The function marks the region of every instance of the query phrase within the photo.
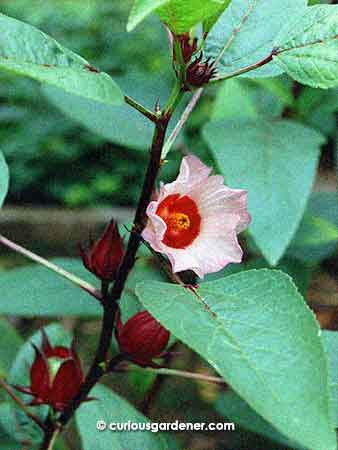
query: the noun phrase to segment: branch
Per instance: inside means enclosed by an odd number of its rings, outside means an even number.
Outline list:
[[[176,126],[167,140],[164,146],[162,153],[162,159],[165,159],[176,139],[189,118],[190,115],[201,97],[204,90],[202,87],[195,92],[187,106]]]
[[[141,234],[147,222],[146,210],[151,200],[155,187],[156,180],[161,166],[161,157],[167,129],[172,115],[183,94],[180,85],[177,83],[161,116],[156,123],[153,139],[150,151],[150,158],[141,194],[135,215],[133,225],[133,229],[128,242],[127,250],[119,270],[114,284],[109,296],[110,302],[118,301],[122,293],[129,273],[134,265],[137,252],[141,242]]]
[[[67,424],[83,401],[86,399],[90,391],[105,373],[107,356],[110,349],[116,314],[118,307],[117,302],[113,303],[107,302],[104,305],[104,313],[99,342],[94,360],[84,381],[79,391],[72,401],[64,410],[59,419],[59,423],[63,426]]]
[[[150,120],[155,123],[158,119],[158,116],[154,113],[143,106],[127,95],[125,95],[124,98],[125,102],[136,110],[138,111]]]
[[[175,376],[189,379],[193,379],[210,383],[223,385],[227,385],[223,378],[219,377],[204,375],[203,374],[186,371],[178,370],[167,368],[161,368],[157,369],[149,367],[146,368],[134,367],[130,370],[151,372],[157,375],[162,375]],[[131,369],[129,367],[126,369],[117,369],[116,372],[127,372]]]
[[[57,438],[60,433],[60,428],[58,427],[53,426],[52,428],[45,433],[45,436],[40,448],[40,450],[53,450]]]
[[[102,297],[101,293],[95,287],[73,274],[68,272],[60,267],[49,261],[41,257],[19,245],[0,235],[0,243],[14,251],[22,255],[54,272],[58,275],[66,279],[82,289],[100,301],[101,301]]]
[[[210,83],[214,84],[214,83],[236,77],[243,74],[251,71],[261,67],[267,64],[272,61],[274,56],[278,55],[278,51],[277,49],[273,49],[271,53],[265,58],[255,63],[235,71],[229,73],[219,77],[213,79]]]
[[[38,427],[42,429],[45,433],[46,431],[46,427],[44,423],[40,420],[40,418],[31,413],[29,409],[19,397],[17,397],[13,391],[5,381],[4,379],[0,378],[0,385],[20,408],[20,409],[24,411],[27,416],[28,417],[38,425]]]

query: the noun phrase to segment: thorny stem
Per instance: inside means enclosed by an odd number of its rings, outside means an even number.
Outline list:
[[[19,397],[17,397],[13,391],[5,381],[4,379],[0,378],[0,385],[20,408],[20,409],[24,411],[27,416],[39,426],[42,430],[46,432],[48,430],[47,429],[44,423],[38,417],[31,413],[29,409],[22,401]]]
[[[30,251],[19,245],[0,235],[0,244],[1,244],[22,255],[54,272],[60,276],[66,279],[79,287],[97,299],[101,301],[102,297],[101,293],[95,287],[73,274],[68,272],[62,268]]]

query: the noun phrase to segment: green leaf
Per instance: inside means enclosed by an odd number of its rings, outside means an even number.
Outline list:
[[[302,223],[297,232],[292,244],[296,247],[312,246],[323,245],[338,241],[338,227],[332,223],[319,217],[314,216],[309,214],[306,214],[303,219]]]
[[[215,405],[217,411],[226,418],[234,422],[239,426],[252,432],[265,436],[271,440],[286,446],[292,449],[305,449],[294,442],[285,437],[275,429],[266,421],[261,417],[243,400],[234,392],[228,392],[219,397]]]
[[[287,255],[295,258],[300,261],[313,265],[337,252],[338,209],[337,206],[337,193],[318,192],[311,195],[306,213],[287,251]]]
[[[127,31],[131,31],[150,14],[158,8],[158,7],[163,5],[170,0],[134,0],[134,2],[128,21],[127,27]]]
[[[93,450],[94,448],[100,450],[124,450],[128,449],[147,450],[168,450],[167,444],[161,435],[147,431],[122,431],[111,432],[108,427],[105,431],[97,431],[96,426],[97,420],[103,420],[109,426],[110,423],[143,423],[151,425],[147,418],[143,416],[130,404],[105,386],[99,384],[91,391],[91,395],[98,400],[82,404],[76,415],[77,424],[83,445],[83,450]]]
[[[281,69],[285,71],[293,78],[301,83],[314,87],[329,88],[338,86],[338,61],[337,57],[338,47],[338,6],[334,5],[319,5],[307,8],[304,12],[299,13],[285,25],[278,36],[275,41],[276,53],[274,60]]]
[[[166,4],[160,7],[157,11],[161,19],[171,30],[174,34],[178,35],[188,31],[193,27],[198,24],[217,14],[224,3],[224,0],[169,0]]]
[[[219,6],[216,12],[208,19],[203,23],[203,28],[204,32],[208,33],[215,24],[219,18],[223,13],[225,10],[229,5],[232,0],[223,0],[223,4]]]
[[[140,281],[150,280],[154,281],[166,281],[166,277],[159,267],[157,259],[152,256],[147,256],[138,258],[132,271],[128,277],[127,283],[121,298],[120,303],[122,311],[121,310],[122,321],[127,321],[130,317],[143,309],[139,302],[135,292],[136,286]]]
[[[62,47],[59,43],[39,30],[27,24],[1,14],[0,19],[0,68],[61,88],[67,92],[108,105],[123,104],[122,92],[108,74],[96,70],[84,59],[67,49]]]
[[[0,430],[3,430],[4,435],[11,438],[13,444],[9,450],[16,449],[18,444],[27,441],[34,443],[32,450],[38,448],[36,445],[41,442],[42,438],[41,432],[36,425],[32,423],[18,406],[12,401],[8,401],[0,404]],[[22,450],[22,446],[20,445],[19,449]],[[3,450],[2,444],[0,449]]]
[[[313,314],[306,305],[289,277],[281,272],[263,269],[236,274],[217,281],[202,284],[198,290],[201,300],[188,290],[176,285],[157,282],[138,284],[136,291],[140,300],[149,311],[179,339],[205,358],[245,401],[261,416],[287,437],[308,448],[315,450],[336,449],[336,436],[330,420],[327,361],[319,334],[320,330]]]
[[[211,31],[206,42],[206,55],[216,59],[222,53],[220,60],[217,66],[219,76],[224,77],[234,72],[263,60],[270,55],[273,49],[273,42],[284,24],[297,13],[306,7],[307,0],[283,0],[282,5],[280,0],[233,0]],[[276,76],[284,71],[271,61],[266,66],[248,73],[246,76],[252,77],[259,76]]]
[[[336,118],[335,114],[338,109],[338,102],[336,89],[331,89],[323,90],[304,86],[298,99],[296,99],[295,106],[297,116],[306,124],[318,130],[324,134],[334,139],[336,131]]]
[[[338,333],[330,331],[323,331],[323,340],[326,352],[328,357],[329,363],[329,386],[331,394],[331,402],[332,420],[336,429],[338,425],[338,356]]]
[[[285,251],[297,229],[302,218],[315,176],[320,150],[320,145],[324,143],[323,137],[317,132],[298,123],[288,120],[263,120],[257,121],[243,120],[210,122],[204,129],[204,136],[227,182],[231,187],[247,189],[249,194],[249,210],[252,215],[251,233],[266,259],[273,265],[277,264]]]
[[[54,106],[61,110],[64,114],[79,123],[106,139],[121,146],[124,146],[131,149],[143,150],[149,148],[152,138],[154,125],[142,115],[127,104],[112,107],[66,93],[56,88],[47,87],[42,90]],[[139,102],[152,109],[156,101],[156,95],[162,105],[166,101],[170,92],[169,84],[165,76],[153,79],[147,75],[139,73],[134,73],[130,71],[127,77],[118,78],[119,83],[125,91]],[[173,120],[173,125],[178,117],[184,106],[183,104],[181,108],[179,108]]]
[[[33,264],[6,272],[0,272],[0,279],[2,294],[0,300],[0,314],[8,314],[25,317],[46,316],[44,317],[63,316],[102,317],[102,309],[97,300],[55,273],[37,264]],[[148,279],[163,280],[163,276],[153,257],[139,257],[129,277],[121,299],[122,317],[126,319],[140,310],[140,306],[134,293],[137,282]],[[62,259],[56,258],[51,261],[68,271],[75,274],[84,280],[96,286],[98,285],[97,279],[85,269],[80,259]]]
[[[64,316],[73,315],[85,317],[93,316],[98,317],[101,315],[101,309],[98,301],[68,281],[42,266],[34,264],[28,266],[0,273],[0,277],[2,289],[2,294],[0,300],[0,313],[26,317],[45,316]],[[53,262],[66,270],[75,274],[87,281],[94,283],[95,279],[83,266],[82,261],[75,259],[54,259]]]
[[[18,334],[15,329],[6,319],[0,318],[0,333],[1,337],[0,344],[0,377],[6,377],[10,368],[19,349],[23,342],[21,338]]]
[[[222,83],[217,92],[217,95],[212,116],[212,120],[227,118],[233,119],[238,117],[256,119],[261,116],[271,117],[280,116],[284,108],[284,102],[280,100],[277,96],[268,91],[264,86],[265,79],[261,85],[252,80],[246,79],[231,79]]]
[[[0,430],[0,446],[1,450],[22,450],[22,446],[20,443],[16,442],[1,429]]]
[[[8,191],[9,183],[9,170],[2,152],[0,152],[0,209],[2,206]]]

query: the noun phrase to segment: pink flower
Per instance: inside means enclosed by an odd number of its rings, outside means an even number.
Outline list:
[[[242,261],[243,253],[237,239],[237,234],[244,230],[250,223],[251,219],[247,209],[247,192],[243,190],[231,189],[224,185],[223,177],[218,175],[210,176],[212,169],[206,166],[196,156],[190,155],[182,159],[179,176],[174,182],[165,185],[161,183],[160,192],[158,198],[150,203],[147,209],[148,223],[142,234],[143,238],[148,242],[155,251],[166,254],[172,264],[173,272],[179,272],[185,270],[193,270],[201,279],[208,273],[217,272],[232,262],[238,263]]]

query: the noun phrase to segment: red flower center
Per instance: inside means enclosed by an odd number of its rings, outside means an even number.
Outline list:
[[[167,228],[162,242],[167,246],[179,249],[183,249],[190,245],[196,238],[199,234],[200,230],[201,218],[196,203],[188,195],[181,196],[178,194],[172,194],[165,198],[158,206],[156,213],[159,216],[165,221]]]

